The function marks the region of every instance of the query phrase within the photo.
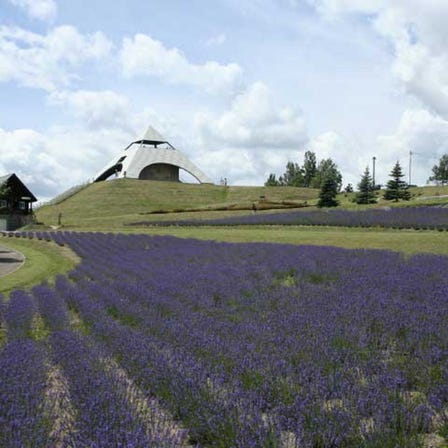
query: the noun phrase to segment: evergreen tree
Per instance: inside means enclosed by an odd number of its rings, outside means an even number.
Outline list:
[[[320,207],[334,207],[340,204],[336,199],[336,196],[338,192],[339,188],[335,177],[330,175],[330,176],[326,177],[323,182],[319,194],[319,200],[317,206]]]
[[[448,183],[448,154],[444,154],[439,161],[439,165],[434,165],[432,169],[433,174],[434,175],[429,178],[429,181],[435,182],[439,182],[443,185]]]
[[[384,199],[388,200],[392,200],[397,202],[401,199],[405,200],[409,200],[411,196],[408,188],[408,184],[404,181],[402,179],[404,176],[402,169],[398,161],[397,161],[390,174],[391,180],[388,181],[384,195]]]
[[[376,203],[376,200],[374,192],[374,188],[372,178],[370,175],[369,169],[367,166],[362,176],[360,182],[358,185],[359,192],[356,195],[355,202],[358,204],[367,204]]]
[[[267,186],[279,186],[280,184],[278,180],[276,178],[275,174],[271,173],[266,181],[264,185]]]

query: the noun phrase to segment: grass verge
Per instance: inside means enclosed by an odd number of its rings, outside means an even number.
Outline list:
[[[51,242],[23,239],[25,238],[13,238],[1,237],[0,241],[2,245],[8,248],[19,251],[25,255],[25,263],[16,271],[0,279],[0,293],[6,296],[14,289],[22,288],[27,289],[44,281],[51,282],[57,274],[63,274],[74,268],[79,261],[79,257],[67,247],[61,247]]]
[[[358,228],[287,226],[252,226],[230,227],[173,227],[146,227],[142,229],[134,229],[134,233],[138,232],[162,235],[171,235],[186,238],[193,238],[234,242],[266,242],[308,245],[328,245],[354,249],[386,249],[401,252],[405,254],[428,253],[443,255],[448,255],[448,232],[409,230]]]

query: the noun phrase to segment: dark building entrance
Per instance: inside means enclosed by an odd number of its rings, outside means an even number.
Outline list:
[[[168,164],[158,163],[147,166],[141,171],[139,175],[139,179],[146,180],[171,181],[175,182],[179,181],[179,167]]]

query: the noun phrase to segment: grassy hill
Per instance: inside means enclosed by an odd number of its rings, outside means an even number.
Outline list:
[[[277,208],[287,208],[306,203],[312,206],[317,203],[318,190],[292,187],[253,187],[206,185],[136,180],[132,179],[119,179],[110,181],[90,184],[66,199],[53,205],[43,206],[36,211],[38,221],[51,226],[57,225],[60,213],[64,228],[106,230],[122,229],[125,224],[144,220],[203,219],[251,213],[252,204],[256,203],[259,210],[269,212]],[[340,207],[351,209],[363,209],[371,207],[398,206],[410,206],[448,204],[448,186],[427,186],[411,188],[412,197],[410,201],[396,203],[382,199],[382,192],[378,192],[378,203],[370,206],[359,206],[353,202],[354,194],[339,194]]]
[[[41,207],[36,212],[38,221],[50,225],[57,225],[58,215],[62,214],[63,227],[93,229],[110,229],[119,228],[132,221],[141,220],[143,215],[146,219],[175,219],[178,214],[181,218],[202,217],[215,217],[224,213],[237,214],[250,212],[252,203],[257,203],[260,208],[282,207],[284,202],[300,205],[306,201],[312,205],[317,201],[318,191],[313,189],[290,187],[243,187],[191,184],[137,180],[133,179],[118,179],[113,181],[93,183],[60,203]]]

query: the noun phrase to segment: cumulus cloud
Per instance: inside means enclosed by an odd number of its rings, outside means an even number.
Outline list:
[[[132,38],[124,38],[121,52],[121,62],[124,75],[128,77],[139,76],[155,76],[174,84],[184,84],[196,86],[208,92],[214,93],[233,92],[238,89],[241,84],[242,70],[237,63],[223,64],[213,61],[208,61],[203,64],[192,64],[178,48],[166,48],[163,43],[144,34],[137,34]]]
[[[18,27],[0,26],[0,81],[13,81],[25,86],[39,88],[49,91],[55,90],[58,86],[66,86],[77,77],[74,69],[89,60],[98,60],[104,58],[110,53],[112,45],[102,32],[85,35],[81,34],[74,26],[60,26],[52,29],[45,35],[31,32]]]
[[[57,6],[54,0],[7,0],[12,4],[20,8],[26,12],[29,17],[45,21],[52,21],[55,19],[57,12]]]
[[[362,148],[360,142],[356,141],[352,138],[345,136],[333,131],[329,131],[321,134],[312,139],[306,146],[306,150],[310,150],[316,154],[318,160],[330,158],[334,161],[343,175],[343,184],[351,183],[353,184],[357,182],[359,172],[361,172],[369,162],[369,155],[365,151],[366,148]],[[300,161],[303,161],[305,150],[302,152]]]
[[[306,140],[306,132],[304,120],[302,114],[290,108],[278,108],[274,101],[273,94],[266,85],[257,81],[235,97],[229,110],[217,117],[206,113],[198,114],[195,119],[198,132],[204,144],[217,144],[222,147],[259,148],[285,148],[298,146]]]
[[[396,131],[392,134],[379,136],[377,140],[377,149],[380,156],[379,161],[384,179],[386,180],[394,162],[399,160],[407,175],[409,175],[409,152],[412,151],[411,183],[424,184],[430,176],[432,166],[437,163],[442,155],[448,153],[448,121],[423,109],[415,109],[413,110],[407,110],[403,115],[397,127]]]
[[[112,91],[94,91],[78,90],[76,91],[56,91],[51,93],[49,97],[50,104],[62,107],[72,112],[75,117],[79,119],[90,129],[101,129],[109,127],[117,127],[121,129],[128,127],[127,118],[130,112],[130,100],[125,96]]]
[[[0,139],[8,151],[3,151],[1,163],[3,173],[10,173],[14,172],[29,186],[31,190],[39,195],[49,195],[61,180],[59,177],[62,173],[67,174],[62,165],[46,153],[46,149],[48,142],[45,136],[31,129],[19,129],[9,132],[0,128]]]
[[[29,129],[19,129],[8,131],[0,128],[0,139],[9,150],[2,154],[1,167],[3,173],[15,172],[30,188],[36,195],[40,201],[45,201],[73,186],[91,180],[97,171],[101,169],[113,155],[118,153],[123,147],[129,143],[130,137],[120,130],[108,129],[94,131],[78,126],[63,127],[59,126],[42,133]]]
[[[14,172],[26,183],[37,196],[40,201],[45,201],[73,186],[90,180],[114,157],[131,142],[142,137],[148,125],[152,125],[164,135],[171,137],[179,130],[179,126],[171,119],[165,119],[149,108],[136,112],[127,97],[111,91],[60,91],[51,94],[50,99],[54,107],[59,107],[74,118],[69,125],[55,125],[42,133],[31,129],[0,130],[0,141],[8,151],[3,151],[0,163],[0,173],[4,174]],[[118,115],[115,120],[114,114]]]
[[[202,149],[199,165],[215,180],[226,177],[234,184],[247,185],[263,184],[270,172],[281,172],[288,160],[297,160],[299,150],[308,139],[304,119],[301,112],[288,107],[278,107],[274,100],[273,94],[267,86],[260,82],[256,82],[239,94],[235,96],[228,109],[218,116],[211,113],[198,113],[195,118],[195,132],[197,136],[197,146]]]
[[[448,50],[446,44],[448,40],[448,29],[446,25],[448,18],[448,3],[444,0],[433,0],[426,2],[415,0],[309,0],[323,16],[330,19],[348,14],[360,14],[369,16],[373,27],[379,34],[390,42],[393,48],[395,55],[392,71],[403,88],[405,92],[420,100],[423,106],[448,119]]]
[[[372,175],[372,157],[376,158],[375,175],[377,183],[385,185],[389,179],[389,175],[395,163],[399,161],[408,182],[409,176],[410,151],[412,151],[411,182],[420,185],[424,185],[431,174],[431,167],[437,163],[442,155],[448,153],[448,121],[437,115],[423,109],[411,109],[404,112],[394,132],[389,134],[380,135],[372,140],[363,141],[331,131],[323,133],[310,140],[306,145],[306,149],[315,152],[319,159],[330,157],[338,166],[343,175],[343,184],[351,183],[356,187],[366,166],[368,166]],[[303,160],[304,150],[300,154],[299,162]]]

